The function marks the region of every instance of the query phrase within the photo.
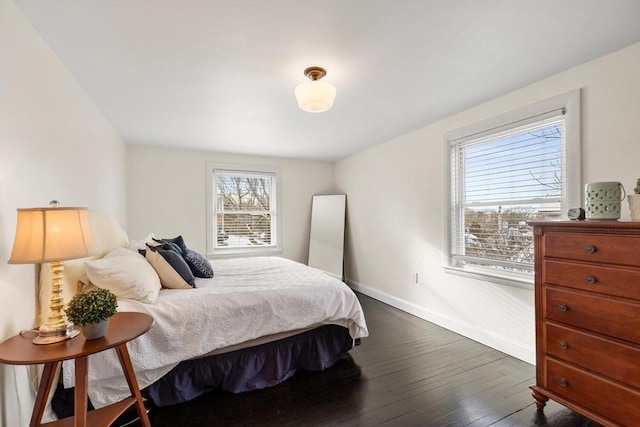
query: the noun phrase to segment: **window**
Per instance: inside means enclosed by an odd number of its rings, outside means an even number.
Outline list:
[[[460,273],[508,283],[533,283],[533,233],[529,221],[560,218],[571,207],[580,206],[579,92],[576,91],[454,132],[447,136],[450,152],[451,167],[450,172],[450,268]]]
[[[228,254],[273,252],[280,249],[279,227],[277,209],[279,205],[278,198],[278,170],[273,168],[249,168],[240,166],[220,165],[209,163],[208,168],[208,240],[208,254]]]

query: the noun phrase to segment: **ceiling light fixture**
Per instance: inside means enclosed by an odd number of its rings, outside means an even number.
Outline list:
[[[305,82],[298,85],[295,90],[295,95],[299,106],[303,111],[310,112],[323,112],[329,110],[333,105],[336,94],[336,89],[334,85],[326,81],[319,81],[326,75],[326,71],[323,67],[313,66],[305,69],[304,73],[311,81]]]

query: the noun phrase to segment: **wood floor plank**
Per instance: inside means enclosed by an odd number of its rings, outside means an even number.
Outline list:
[[[282,384],[268,389],[239,394],[214,391],[191,402],[169,407],[151,409],[150,418],[153,426],[373,426],[440,426],[501,427],[514,426],[595,427],[594,423],[553,402],[548,404],[543,415],[537,412],[528,387],[535,381],[535,370],[533,366],[365,296],[359,295],[367,320],[370,336],[332,367],[322,372],[301,372]]]

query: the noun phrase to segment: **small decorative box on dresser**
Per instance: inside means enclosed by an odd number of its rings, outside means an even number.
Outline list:
[[[535,260],[536,362],[536,384],[530,388],[537,407],[541,411],[549,398],[604,425],[640,426],[640,222],[602,221],[559,221],[555,222],[534,222]]]

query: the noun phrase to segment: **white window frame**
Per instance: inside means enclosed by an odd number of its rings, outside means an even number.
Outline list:
[[[232,164],[227,164],[215,162],[206,162],[206,209],[207,257],[249,255],[271,255],[282,252],[282,210],[281,195],[282,191],[281,178],[281,171],[279,167]],[[275,245],[266,246],[226,247],[216,247],[216,214],[215,207],[217,202],[216,171],[229,173],[265,175],[269,174],[274,176],[275,184],[275,198],[270,200],[272,216],[275,216],[275,234],[272,229],[272,239],[275,239]]]
[[[472,265],[457,266],[453,258],[453,230],[451,218],[455,215],[455,202],[451,187],[453,170],[451,164],[452,147],[462,142],[498,134],[542,119],[556,111],[564,110],[565,134],[564,155],[561,210],[561,215],[564,219],[569,208],[581,206],[581,183],[580,88],[570,92],[485,120],[450,132],[445,135],[446,148],[445,153],[448,172],[444,192],[448,209],[445,219],[446,241],[448,245],[445,270],[450,273],[501,284],[530,288],[534,281],[533,273],[518,273]]]

